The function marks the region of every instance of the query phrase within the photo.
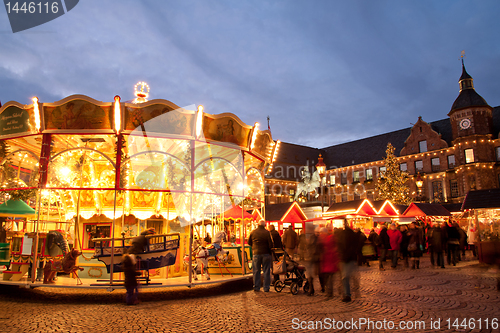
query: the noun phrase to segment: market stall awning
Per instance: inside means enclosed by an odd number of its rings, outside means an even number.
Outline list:
[[[360,216],[373,216],[378,215],[378,213],[372,204],[368,199],[361,199],[348,202],[336,203],[331,205],[327,211],[323,216],[328,218],[341,216],[345,215]]]
[[[490,190],[485,190],[469,191],[464,200],[461,209],[462,211],[470,209],[496,208],[500,208],[500,189],[488,189]]]
[[[285,222],[302,222],[307,220],[307,216],[297,202],[293,200],[293,202],[269,205],[266,206],[266,221],[271,222],[278,222],[276,221]]]
[[[424,217],[437,216],[451,216],[450,212],[440,204],[426,203],[411,203],[410,205],[403,214],[404,217],[411,217],[420,216]]]
[[[241,221],[242,219],[247,220],[252,220],[254,219],[252,215],[246,211],[245,211],[239,206],[235,205],[230,208],[223,213],[223,214],[218,216],[218,219],[231,220],[237,221]]]
[[[253,218],[253,220],[258,221],[261,219],[264,219],[259,209],[254,209],[251,214]]]
[[[20,200],[9,200],[4,203],[0,205],[0,216],[7,217],[26,217],[35,216],[36,214],[35,210],[28,206],[24,201]]]

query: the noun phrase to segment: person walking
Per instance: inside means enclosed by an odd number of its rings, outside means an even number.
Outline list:
[[[293,258],[293,254],[294,254],[298,245],[298,236],[296,232],[294,230],[292,225],[290,225],[288,229],[284,232],[283,237],[283,244],[288,255]]]
[[[322,250],[321,245],[319,241],[319,229],[316,229],[314,233],[309,236],[306,242],[306,247],[304,257],[305,274],[309,285],[309,289],[308,296],[313,296],[315,292],[314,285],[314,278],[318,277],[319,270],[319,266],[321,251]],[[321,287],[324,288],[320,280]]]
[[[265,220],[261,219],[257,228],[252,231],[247,242],[252,248],[253,257],[252,261],[253,279],[253,287],[254,291],[260,291],[261,285],[261,269],[264,276],[264,292],[269,292],[271,277],[270,270],[272,261],[271,254],[271,249],[273,246],[271,235],[268,230],[265,229],[266,224]]]
[[[453,264],[455,267],[458,261],[457,254],[459,250],[459,240],[460,236],[458,230],[455,226],[446,224],[447,240],[447,259],[448,265]]]
[[[357,268],[357,258],[358,238],[354,231],[350,228],[346,220],[344,220],[344,229],[338,232],[339,236],[338,243],[338,251],[340,260],[341,280],[342,278],[343,289],[344,295],[342,299],[343,302],[350,302],[351,298],[350,279],[354,274]]]
[[[409,227],[407,234],[408,238],[408,242],[407,249],[409,257],[412,258],[412,269],[419,268],[420,258],[423,252],[423,237],[421,229],[417,228],[416,223],[412,222]]]
[[[400,225],[399,229],[401,233],[402,237],[401,243],[400,246],[400,253],[404,264],[404,268],[408,268],[409,266],[409,254],[408,247],[410,239],[409,240],[410,237],[408,233],[408,229],[406,225]]]
[[[322,275],[327,298],[333,297],[333,293],[334,275],[338,270],[339,263],[339,259],[337,251],[337,246],[335,238],[333,231],[330,225],[330,228],[321,228],[320,233],[319,242],[321,247],[320,254],[321,252],[320,261],[320,275]]]
[[[392,259],[391,267],[394,269],[397,267],[400,245],[402,241],[402,235],[400,231],[396,228],[396,224],[392,223],[389,230],[387,232],[388,235],[390,240],[390,255]]]
[[[384,224],[381,228],[380,232],[377,238],[376,239],[376,244],[378,248],[379,252],[379,270],[383,271],[385,269],[383,265],[383,264],[386,260],[387,254],[390,249],[390,239],[387,233],[388,230],[386,225]]]
[[[444,263],[444,257],[443,253],[445,248],[446,242],[446,232],[439,224],[435,224],[432,229],[432,232],[429,241],[429,246],[431,249],[431,256],[433,256],[431,263],[432,265],[436,264],[442,268],[445,268]],[[435,260],[434,258],[435,255]]]
[[[126,292],[126,305],[135,305],[139,303],[138,296],[139,292],[138,291],[138,283],[137,278],[141,273],[136,271],[136,262],[134,254],[123,254],[122,268],[123,268]]]

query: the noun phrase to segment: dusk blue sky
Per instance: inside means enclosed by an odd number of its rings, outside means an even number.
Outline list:
[[[151,99],[166,99],[182,107],[201,103],[209,114],[233,112],[250,126],[257,122],[266,129],[269,114],[273,139],[320,148],[410,127],[420,116],[427,122],[445,119],[459,92],[458,80],[461,74],[460,54],[464,49],[466,70],[473,77],[476,90],[492,107],[500,106],[500,0],[411,1],[349,0],[284,0],[262,1],[227,0],[174,1],[154,0],[81,0],[73,10],[50,22],[13,35],[4,6],[0,10],[0,99],[2,103],[12,100],[28,105],[32,96],[38,96],[41,102],[53,102],[73,94],[84,94],[101,101],[111,102],[117,93],[124,100],[133,99],[133,86],[139,81],[146,81],[151,87]]]

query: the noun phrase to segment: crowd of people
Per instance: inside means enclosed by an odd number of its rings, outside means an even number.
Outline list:
[[[390,263],[391,268],[396,269],[398,265],[410,269],[419,269],[422,256],[424,252],[428,252],[432,266],[445,268],[445,261],[450,265],[455,265],[464,258],[468,244],[466,232],[455,223],[435,223],[431,226],[416,222],[397,226],[394,222],[388,226],[382,225],[378,233],[373,228],[367,236],[360,228],[353,230],[345,219],[343,228],[333,228],[329,225],[307,233],[302,229],[299,236],[292,226],[285,229],[281,237],[272,224],[267,231],[265,220],[260,220],[258,228],[251,233],[247,243],[252,247],[253,256],[254,290],[259,291],[261,287],[261,270],[264,275],[264,291],[268,292],[271,285],[271,269],[273,259],[272,255],[277,249],[284,250],[287,255],[298,260],[305,268],[305,276],[309,285],[308,295],[315,295],[315,281],[318,281],[322,291],[328,297],[333,297],[334,291],[334,281],[340,278],[342,289],[342,301],[347,302],[351,301],[351,283],[359,283],[353,278],[356,274],[357,267],[365,265],[370,266],[370,260],[378,260],[380,270],[385,270],[384,266],[386,262]],[[279,280],[279,274],[274,274],[274,281]],[[474,256],[476,255],[474,246],[470,245]]]

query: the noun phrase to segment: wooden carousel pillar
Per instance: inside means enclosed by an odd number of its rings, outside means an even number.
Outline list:
[[[114,284],[113,283],[114,263],[115,239],[114,235],[115,231],[116,209],[117,193],[120,186],[121,163],[123,143],[123,136],[120,132],[117,136],[116,154],[115,167],[115,178],[114,201],[114,206],[113,215],[112,226],[110,234],[111,238],[111,253],[110,276],[110,285]]]
[[[36,279],[37,260],[38,255],[39,233],[40,213],[41,209],[41,194],[42,190],[46,187],[47,180],[48,164],[50,160],[51,140],[52,142],[51,134],[42,134],[42,144],[40,156],[40,164],[39,175],[40,175],[38,195],[38,204],[37,219],[34,230],[35,234],[35,241],[33,255],[33,259],[31,277],[31,282],[34,283]]]

